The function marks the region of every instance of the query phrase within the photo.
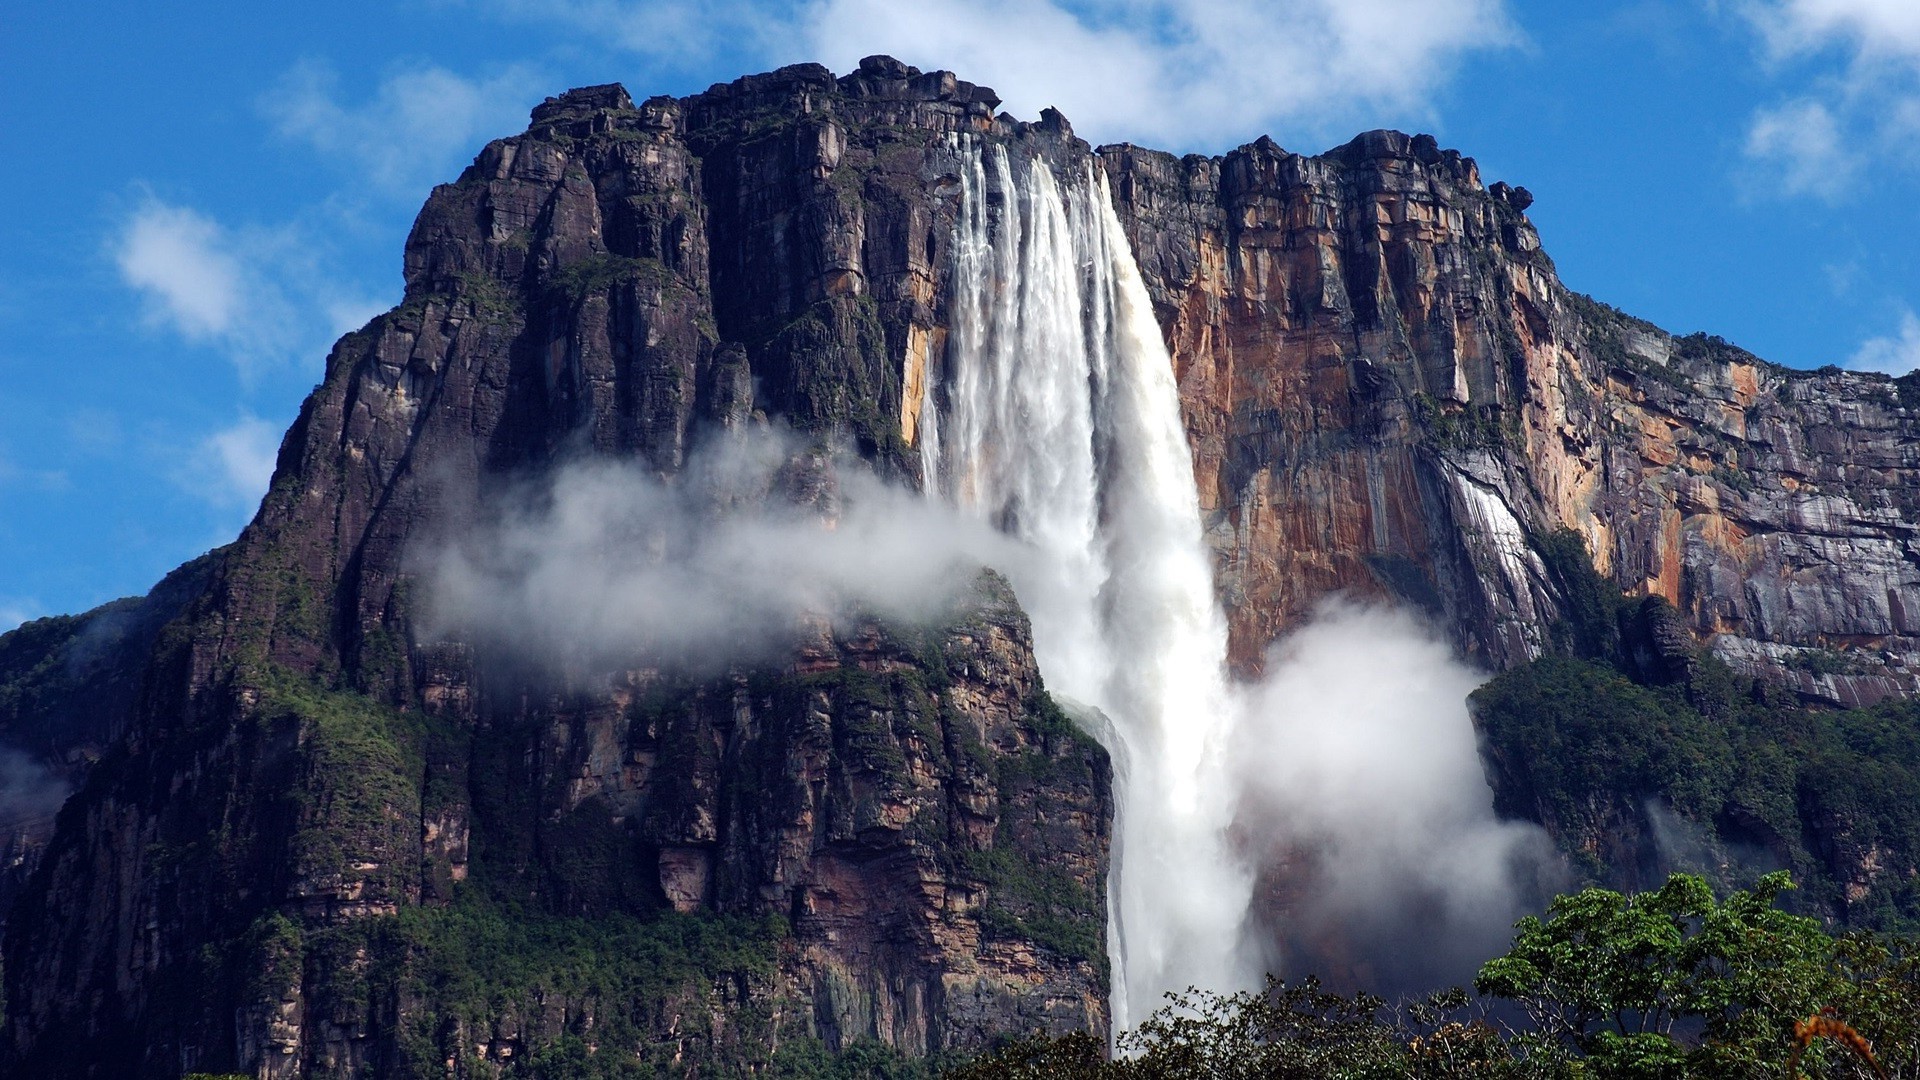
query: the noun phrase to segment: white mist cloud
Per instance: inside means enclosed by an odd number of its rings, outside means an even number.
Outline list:
[[[585,461],[446,525],[448,540],[424,550],[416,566],[428,588],[424,637],[482,642],[561,669],[601,663],[677,663],[706,670],[775,658],[818,619],[866,612],[909,623],[939,617],[984,564],[1006,571],[1017,587],[1045,577],[1034,550],[921,495],[883,484],[857,463],[832,469],[823,457],[776,436],[706,447],[680,476],[667,482],[629,462]],[[1228,691],[1232,738],[1208,779],[1217,793],[1238,793],[1231,840],[1245,861],[1288,889],[1288,902],[1259,912],[1245,951],[1251,967],[1278,937],[1285,943],[1265,958],[1288,969],[1361,979],[1374,987],[1422,989],[1471,976],[1473,965],[1498,952],[1552,855],[1538,828],[1495,820],[1465,699],[1486,677],[1453,660],[1448,647],[1404,613],[1335,603],[1273,649],[1265,680]],[[1245,903],[1243,892],[1191,903]],[[1218,921],[1230,928],[1243,922],[1237,909]]]
[[[210,219],[191,209],[149,201],[127,222],[113,254],[124,281],[148,298],[151,319],[169,323],[191,340],[205,340],[230,334],[241,309],[244,276],[241,264],[223,230]]]
[[[1748,158],[1769,168],[1779,194],[1836,200],[1844,195],[1847,183],[1870,165],[1910,165],[1920,159],[1912,144],[1920,126],[1920,5],[1906,0],[1764,0],[1742,6],[1748,21],[1760,32],[1769,59],[1785,78],[1800,80],[1802,88],[1784,103],[1754,110],[1745,147]]]
[[[1868,339],[1846,363],[1846,367],[1858,370],[1880,372],[1897,376],[1906,374],[1920,368],[1920,319],[1911,310],[1902,313],[1899,328],[1895,334]]]
[[[1787,195],[1811,195],[1832,199],[1842,194],[1859,169],[1859,160],[1845,142],[1839,124],[1827,106],[1817,101],[1803,100],[1756,112],[1749,127],[1744,150],[1747,157],[1764,167],[1778,190]]]
[[[69,793],[67,785],[50,771],[27,755],[16,750],[0,748],[0,832],[8,832],[27,822],[46,819],[56,812]]]
[[[1470,977],[1475,965],[1501,950],[1551,856],[1551,847],[1537,826],[1496,820],[1465,698],[1487,678],[1454,659],[1448,646],[1403,612],[1336,602],[1325,604],[1308,624],[1272,647],[1263,681],[1244,689],[1243,713],[1232,746],[1242,798],[1235,828],[1243,847],[1279,896],[1278,911],[1259,911],[1259,931],[1279,936],[1278,966],[1293,973],[1309,972],[1376,990],[1421,990]]]
[[[487,139],[521,128],[531,105],[540,100],[539,79],[529,67],[515,66],[489,78],[469,78],[436,66],[394,72],[382,81],[370,98],[357,103],[343,102],[337,74],[318,62],[304,62],[289,70],[259,104],[281,136],[300,142],[388,190],[403,191],[442,180]]]
[[[268,488],[276,462],[281,433],[277,426],[251,415],[243,415],[235,424],[208,437],[202,444],[198,455],[201,481],[199,490],[216,505],[254,507]]]
[[[656,65],[685,68],[718,52],[746,53],[766,65],[818,60],[844,73],[866,54],[887,53],[926,69],[951,69],[966,79],[996,88],[1014,113],[1031,117],[1050,104],[1059,108],[1094,141],[1143,140],[1175,150],[1211,149],[1246,142],[1264,132],[1303,129],[1317,136],[1367,122],[1382,110],[1423,111],[1462,58],[1473,51],[1512,45],[1520,39],[1502,0],[1113,0],[1092,4],[1045,0],[925,0],[909,4],[880,0],[696,4],[680,0],[573,0],[555,5],[499,0],[486,6],[510,18],[554,20],[592,32]]]
[[[561,666],[618,658],[676,662],[707,669],[762,658],[792,642],[810,620],[866,611],[911,622],[932,618],[957,599],[983,564],[1019,558],[1010,541],[910,492],[884,485],[859,466],[835,471],[828,460],[771,435],[706,448],[670,484],[627,462],[590,462],[563,469],[547,484],[513,494],[428,554],[421,571],[429,586],[428,636],[486,642]]]

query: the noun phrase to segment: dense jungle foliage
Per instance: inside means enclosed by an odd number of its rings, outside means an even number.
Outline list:
[[[1196,992],[1176,999],[1120,1041],[1126,1055],[1110,1062],[1100,1041],[1083,1034],[1015,1042],[948,1074],[950,1080],[1348,1080],[1460,1077],[1622,1080],[1698,1078],[1920,1076],[1920,952],[1915,942],[1859,932],[1834,937],[1817,920],[1779,910],[1776,901],[1792,882],[1778,871],[1718,902],[1703,877],[1675,874],[1658,889],[1633,896],[1594,887],[1556,898],[1545,917],[1522,920],[1510,952],[1483,965],[1475,982],[1478,998],[1458,989],[1395,1005],[1365,994],[1348,997],[1328,992],[1311,979],[1290,986],[1273,979],[1263,991],[1222,996]]]
[[[1671,871],[1701,872],[1722,888],[1745,884],[1771,870],[1789,869],[1803,886],[1792,906],[1852,927],[1911,933],[1920,929],[1920,702],[1897,699],[1859,710],[1811,707],[1779,682],[1745,677],[1690,643],[1666,600],[1628,598],[1594,570],[1577,535],[1561,532],[1538,543],[1572,614],[1553,630],[1559,652],[1488,682],[1471,700],[1500,814],[1543,823],[1587,884],[1650,888]],[[1807,650],[1793,658],[1809,672],[1844,669],[1857,662],[1846,653]]]

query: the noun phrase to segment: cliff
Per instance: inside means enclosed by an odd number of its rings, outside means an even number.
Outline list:
[[[406,244],[406,301],[339,342],[282,447],[273,483],[253,524],[112,654],[124,678],[8,713],[4,735],[77,784],[43,850],[27,836],[8,886],[21,892],[6,921],[6,1060],[20,1074],[122,1077],[239,1069],[262,1076],[502,1075],[574,1062],[702,1074],[872,1040],[907,1056],[978,1046],[1002,1029],[1105,1030],[1105,841],[1111,813],[1106,756],[1065,721],[1041,688],[1026,619],[996,577],[935,625],[822,621],[775,659],[737,663],[720,679],[631,660],[553,675],[479,642],[423,633],[416,567],[433,539],[468,528],[517,485],[581,459],[614,458],[670,480],[699,445],[777,421],[809,437],[767,495],[831,523],[837,467],[911,475],[901,396],[928,351],[953,211],[932,164],[950,131],[993,128],[990,93],[878,61],[844,80],[811,66],[635,106],[619,86],[582,89],[540,105],[526,134],[490,144],[456,183],[435,190]],[[9,671],[57,664],[85,623],[34,624],[7,638]],[[1062,153],[1087,153],[1058,133],[1000,125],[1001,138],[1052,139]],[[490,954],[503,964],[447,974]]]
[[[1620,588],[1670,600],[1694,635],[1741,671],[1790,682],[1807,698],[1850,705],[1913,691],[1920,571],[1916,534],[1916,416],[1907,390],[1881,375],[1781,369],[1705,334],[1679,338],[1564,289],[1525,214],[1533,196],[1500,182],[1484,187],[1475,163],[1425,137],[1374,131],[1316,158],[1288,153],[1264,139],[1219,158],[1182,158],[1122,145],[1100,150],[1174,352],[1240,664],[1256,667],[1267,642],[1301,620],[1327,591],[1397,595],[1449,623],[1461,649],[1497,670],[1541,656],[1564,601],[1536,547],[1554,529],[1573,529]]]
[[[237,1068],[260,1076],[503,1075],[598,1060],[693,1074],[872,1039],[908,1055],[979,1046],[996,1030],[1103,1028],[1108,764],[1044,696],[1024,616],[992,575],[937,624],[823,623],[779,657],[694,676],[636,660],[553,677],[469,639],[425,633],[418,560],[530,479],[588,458],[617,458],[666,481],[728,433],[781,423],[811,439],[777,497],[829,520],[835,468],[919,484],[918,410],[941,387],[962,133],[1068,169],[1104,169],[1174,351],[1202,497],[1242,668],[1333,590],[1396,596],[1430,611],[1469,655],[1500,668],[1538,657],[1569,624],[1570,591],[1543,551],[1555,527],[1575,529],[1617,586],[1672,600],[1686,629],[1735,664],[1836,702],[1907,692],[1920,578],[1911,549],[1912,414],[1885,378],[1776,369],[1711,338],[1676,338],[1564,290],[1524,214],[1528,199],[1427,138],[1376,132],[1318,158],[1287,154],[1266,139],[1216,159],[1083,144],[1054,111],[1030,125],[995,115],[992,91],[874,57],[845,77],[811,64],[637,105],[616,85],[575,90],[538,106],[526,133],[489,144],[455,183],[435,189],[407,241],[404,303],[341,340],[285,441],[260,514],[235,543],[157,591],[109,651],[112,675],[61,681],[101,613],[0,638],[0,677],[31,692],[0,700],[0,744],[25,751],[77,794],[18,835],[6,888],[4,1063],[23,1076],[159,1076]]]

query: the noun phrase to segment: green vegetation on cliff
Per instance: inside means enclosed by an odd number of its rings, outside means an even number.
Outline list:
[[[1627,599],[1591,569],[1578,537],[1561,533],[1539,545],[1570,612],[1554,633],[1563,651],[1498,676],[1471,698],[1500,813],[1542,822],[1590,882],[1647,885],[1674,868],[1708,873],[1723,885],[1739,884],[1768,869],[1791,869],[1806,885],[1803,905],[1861,927],[1909,931],[1920,927],[1920,702],[1892,701],[1853,710],[1806,707],[1769,682],[1743,678],[1710,654],[1697,654],[1668,631],[1671,609],[1660,599]]]

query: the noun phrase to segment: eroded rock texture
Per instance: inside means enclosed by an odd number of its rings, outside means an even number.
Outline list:
[[[6,923],[6,1054],[25,1075],[173,1076],[186,1069],[288,1076],[511,1075],[541,1054],[608,1055],[673,1072],[765,1064],[781,1043],[876,1040],[910,1056],[980,1045],[1003,1029],[1105,1029],[1105,845],[1110,811],[1105,755],[1066,724],[1041,688],[1025,617],[996,578],[942,625],[823,627],[786,657],[697,682],[644,666],[552,676],[466,641],[423,638],[416,558],[514,488],[568,460],[611,456],[670,481],[700,444],[742,427],[781,423],[890,477],[914,480],[906,392],[925,393],[957,197],[950,135],[963,130],[1089,160],[1060,124],[1030,128],[991,118],[991,93],[879,59],[843,79],[809,66],[635,106],[617,85],[577,90],[539,106],[527,134],[490,144],[458,182],[435,190],[406,245],[406,302],[340,341],[284,445],[260,516],[126,653],[137,676],[60,745],[33,743],[52,713],[9,715],[6,738],[63,767],[59,781],[82,783],[45,848],[23,840],[9,883],[22,892]],[[778,919],[762,950],[721,947],[682,924],[705,917]],[[654,936],[618,955],[576,934],[579,919],[641,919]],[[786,497],[808,506],[832,473],[805,452]],[[498,940],[519,941],[490,968],[456,979],[442,968]],[[73,635],[59,631],[45,648],[8,664],[27,672]],[[635,951],[659,961],[636,975]]]
[[[1484,187],[1474,162],[1421,137],[1374,131],[1316,158],[1290,154],[1264,139],[1219,158],[1183,158],[1121,145],[1100,150],[1174,352],[1239,663],[1252,668],[1275,635],[1298,623],[1328,590],[1395,595],[1440,615],[1465,652],[1498,669],[1539,655],[1559,617],[1557,592],[1535,549],[1538,538],[1560,526],[1576,530],[1620,587],[1667,597],[1717,653],[1744,670],[1794,682],[1806,696],[1847,704],[1912,689],[1920,561],[1916,545],[1914,415],[1885,376],[1779,369],[1712,337],[1676,337],[1564,289],[1524,213],[1532,196],[1501,183]]]

